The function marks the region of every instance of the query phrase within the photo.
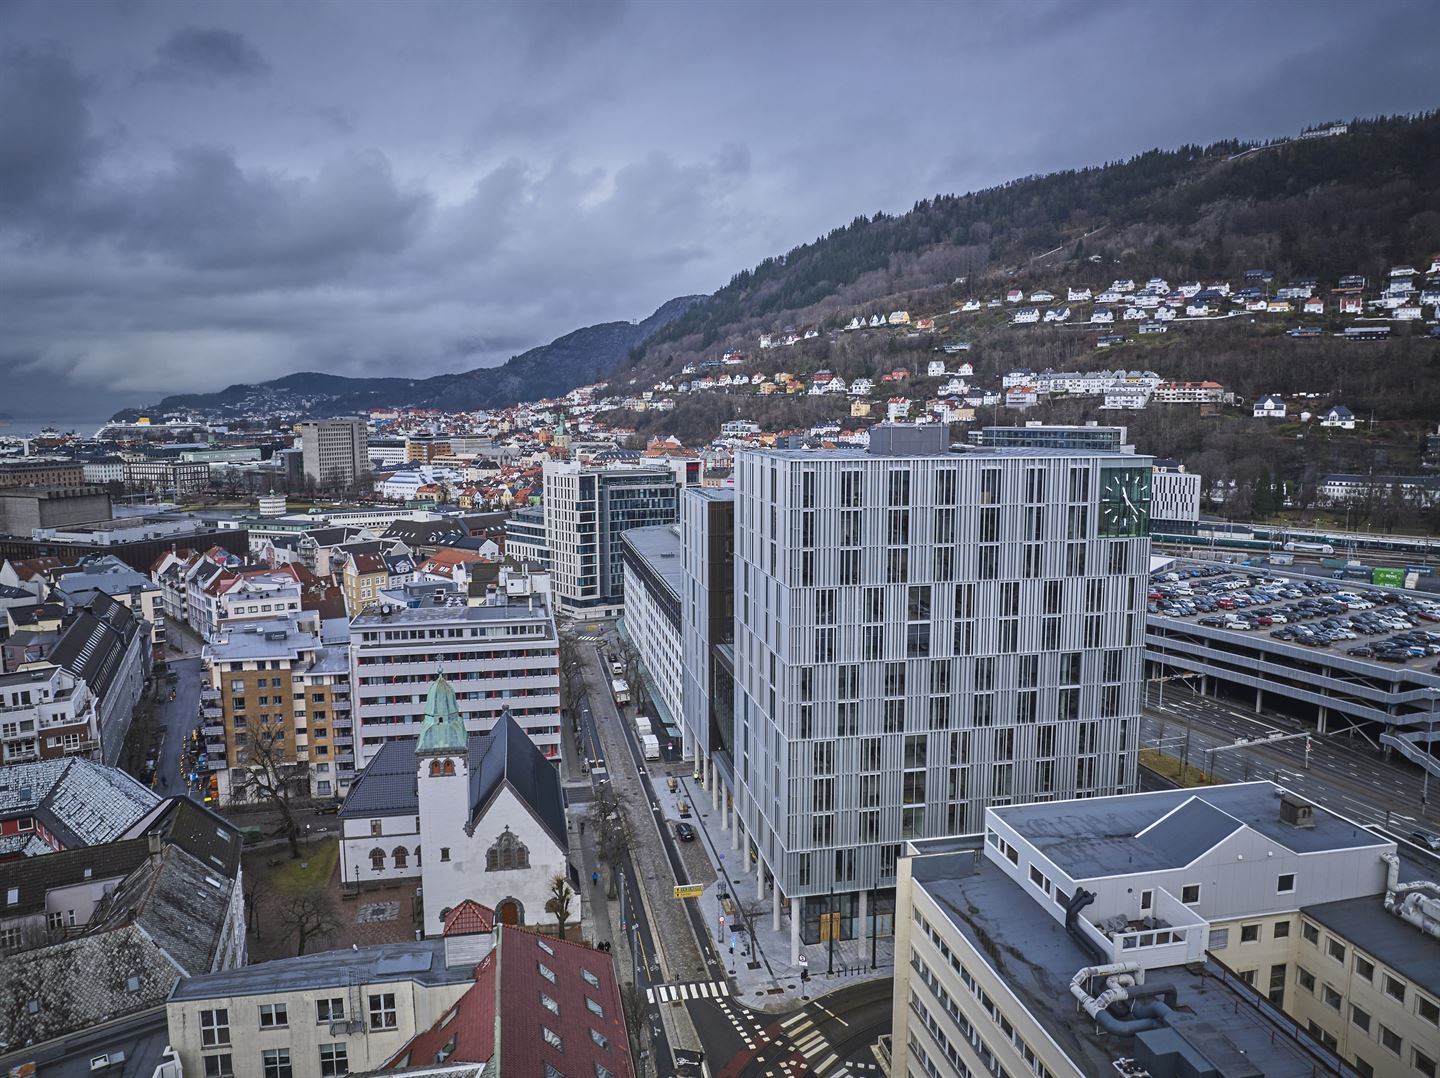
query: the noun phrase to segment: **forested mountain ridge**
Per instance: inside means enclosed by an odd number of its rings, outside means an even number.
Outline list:
[[[866,304],[944,285],[963,275],[977,294],[987,279],[1052,275],[1059,266],[1074,265],[1077,279],[1098,279],[1115,261],[1175,280],[1240,275],[1253,266],[1268,268],[1281,280],[1303,274],[1330,281],[1348,273],[1382,274],[1391,263],[1440,244],[1440,112],[1353,122],[1345,134],[1253,146],[1234,141],[1145,152],[1127,161],[1021,179],[967,195],[941,195],[917,203],[907,214],[864,217],[741,273],[631,354],[648,369],[669,367],[661,357],[699,355],[716,345],[741,345],[763,328],[827,323]],[[1105,260],[1097,272],[1087,272],[1086,259],[1098,253]]]
[[[561,395],[578,386],[602,380],[631,349],[665,327],[701,297],[689,296],[669,300],[642,322],[610,322],[581,328],[516,356],[500,366],[426,377],[350,378],[316,372],[302,372],[263,383],[231,385],[216,393],[172,395],[145,412],[195,411],[240,414],[265,414],[283,411],[319,416],[353,413],[381,407],[430,407],[450,412],[490,408]],[[133,409],[119,414],[127,418],[139,413]]]

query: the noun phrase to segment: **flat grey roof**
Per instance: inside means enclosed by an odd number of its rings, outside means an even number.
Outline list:
[[[1113,1074],[1113,1061],[1133,1054],[1133,1041],[1096,1032],[1095,1023],[1076,1006],[1067,987],[1077,970],[1093,964],[1093,958],[1068,935],[1063,926],[977,850],[918,857],[911,863],[915,884],[933,899],[963,937],[974,946],[1061,1049],[1089,1075]],[[1311,1078],[1315,1062],[1300,1046],[1283,1036],[1255,1008],[1237,1005],[1237,995],[1216,978],[1190,973],[1184,966],[1149,970],[1146,981],[1174,983],[1178,993],[1178,1010],[1194,1017],[1181,1027],[1196,1047],[1218,1062],[1242,1052],[1266,1078]]]
[[[288,656],[303,648],[314,648],[318,642],[314,633],[297,628],[292,619],[258,620],[227,626],[224,635],[206,644],[206,649],[218,660],[227,661]],[[267,639],[267,634],[285,632],[285,639]]]
[[[1313,813],[1314,827],[1298,828],[1279,820],[1280,788],[1269,780],[1184,790],[1171,790],[994,808],[993,812],[1073,878],[1082,880],[1138,871],[1184,867],[1241,826],[1247,826],[1297,854],[1394,844],[1390,841],[1315,804]]]
[[[1099,448],[1073,449],[1041,447],[979,447],[957,444],[943,453],[889,454],[873,454],[864,448],[841,447],[833,449],[745,449],[736,452],[751,452],[784,459],[840,459],[891,462],[909,459],[971,459],[1024,457],[1029,458],[1113,458],[1131,464],[1140,464],[1149,460],[1149,456]]]
[[[441,606],[397,609],[386,615],[364,612],[351,620],[352,630],[370,628],[399,627],[403,625],[453,622],[472,623],[486,623],[522,620],[547,621],[550,615],[543,599],[532,609],[524,602],[483,606]]]
[[[622,532],[622,541],[634,550],[652,571],[661,578],[677,598],[683,593],[684,571],[679,528],[675,525],[661,525],[648,527],[632,528]]]
[[[256,964],[192,977],[179,982],[170,997],[171,1001],[203,1000],[222,997],[254,995],[346,986],[353,981],[362,985],[391,981],[412,981],[429,986],[468,982],[474,980],[473,966],[446,969],[443,940],[435,939],[410,943],[381,945],[351,950],[337,950]]]
[[[1432,995],[1440,994],[1440,939],[1427,935],[1398,916],[1385,910],[1382,896],[1377,895],[1325,903],[1301,908],[1302,914],[1319,923]],[[1402,874],[1402,881],[1412,878]]]

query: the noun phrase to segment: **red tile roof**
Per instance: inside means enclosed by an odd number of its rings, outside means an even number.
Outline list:
[[[443,935],[448,936],[490,932],[494,930],[494,911],[472,899],[465,899],[450,911],[444,922]]]
[[[539,1078],[548,1062],[562,1075],[595,1075],[597,1063],[617,1078],[633,1078],[634,1074],[615,969],[611,956],[586,945],[552,938],[524,928],[499,925],[497,946],[476,966],[474,986],[430,1029],[418,1035],[386,1065],[388,1069],[432,1065],[440,1057],[452,1063],[498,1061],[498,1078]],[[546,1039],[546,1029],[560,1041],[559,1048]]]

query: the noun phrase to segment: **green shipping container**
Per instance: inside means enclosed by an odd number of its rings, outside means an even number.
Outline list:
[[[1405,571],[1400,568],[1374,568],[1371,578],[1372,584],[1401,588],[1405,585]]]

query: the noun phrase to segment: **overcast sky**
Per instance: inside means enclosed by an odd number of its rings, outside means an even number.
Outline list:
[[[359,374],[428,374],[492,364],[586,323],[643,317],[672,295],[715,290],[737,270],[874,210],[905,211],[917,198],[984,187],[1027,174],[1103,162],[1157,146],[1288,134],[1315,120],[1436,108],[1440,45],[1433,3],[1090,2],[959,3],[609,2],[332,3],[0,0],[0,368],[7,376],[0,407],[19,414],[73,414],[310,369]]]

